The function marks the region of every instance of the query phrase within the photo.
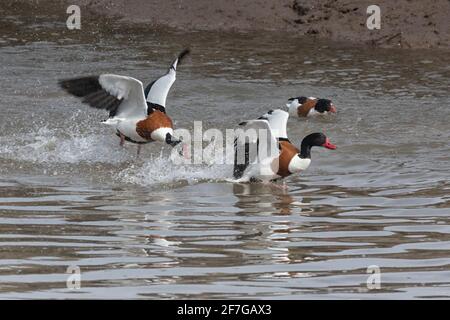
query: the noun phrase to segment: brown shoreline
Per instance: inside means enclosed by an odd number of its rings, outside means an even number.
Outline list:
[[[129,24],[143,24],[155,28],[167,27],[182,31],[224,31],[243,32],[267,30],[286,33],[292,36],[304,36],[378,47],[423,48],[450,48],[450,23],[448,17],[450,6],[450,0],[432,0],[428,1],[412,0],[393,1],[389,0],[261,0],[246,1],[190,0],[61,0],[57,3],[49,0],[29,1],[11,0],[4,2],[5,7],[10,6],[20,10],[20,6],[32,6],[36,14],[44,15],[49,13],[49,9],[60,15],[66,15],[65,8],[70,4],[76,4],[80,6],[82,14],[86,17],[98,16]],[[367,7],[375,2],[381,9],[381,30],[370,30],[366,27]]]

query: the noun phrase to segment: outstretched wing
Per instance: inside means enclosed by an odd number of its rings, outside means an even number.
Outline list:
[[[289,113],[280,109],[275,109],[277,110],[271,110],[265,114],[261,117],[259,119],[263,120],[267,120],[272,130],[273,135],[277,138],[283,138],[287,139],[287,122],[289,117]]]
[[[245,171],[250,164],[263,161],[265,159],[277,157],[279,154],[278,142],[272,131],[268,121],[263,119],[259,120],[253,120],[240,123],[242,130],[236,130],[236,137],[234,143],[234,149],[235,153],[234,162],[233,176],[237,179],[242,177]]]
[[[147,108],[144,95],[142,82],[134,78],[110,74],[103,74],[99,76],[93,76],[69,79],[59,81],[59,85],[67,92],[75,96],[83,98],[82,102],[88,104],[93,108],[109,110],[109,117],[132,118],[145,118],[147,114],[146,111]]]
[[[171,64],[167,73],[151,83],[146,87],[144,93],[146,97],[146,101],[149,103],[149,107],[160,109],[162,109],[161,111],[165,112],[166,100],[169,91],[176,79],[176,70],[177,66],[182,60],[190,51],[185,48]],[[149,109],[149,114],[151,111]]]

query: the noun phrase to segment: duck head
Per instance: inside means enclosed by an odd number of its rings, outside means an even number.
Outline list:
[[[311,156],[311,148],[315,146],[320,147],[322,147],[333,150],[337,148],[336,145],[332,144],[329,139],[329,138],[324,135],[326,134],[320,133],[313,133],[308,135],[302,140],[300,154],[301,159],[302,158],[310,158]]]
[[[323,113],[328,112],[332,113],[336,113],[337,111],[337,110],[335,106],[330,99],[318,99],[314,108],[316,112]]]
[[[185,143],[184,144],[182,138],[177,138],[172,135],[173,134],[167,133],[166,135],[165,142],[172,147],[175,148],[179,147],[180,143],[181,143],[181,148],[178,148],[178,154],[186,159],[190,159],[189,145]]]

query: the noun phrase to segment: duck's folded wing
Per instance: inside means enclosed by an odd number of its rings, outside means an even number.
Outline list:
[[[181,61],[189,52],[189,50],[185,48],[171,64],[166,74],[157,79],[151,83],[145,88],[146,101],[150,104],[149,108],[152,104],[155,108],[162,107],[164,112],[166,105],[166,101],[168,93],[176,79],[176,70],[177,66]]]
[[[272,131],[268,121],[260,119],[262,120],[253,120],[240,123],[241,128],[235,131],[236,135],[234,146],[235,153],[233,174],[236,179],[242,177],[246,169],[253,163],[261,162],[268,159],[272,159],[278,156],[279,154],[278,142]]]
[[[142,82],[132,77],[122,76],[111,74],[103,74],[99,76],[92,76],[69,79],[59,81],[60,86],[69,93],[75,96],[83,98],[82,102],[87,104],[94,108],[108,110],[110,117],[131,118],[145,118],[147,108],[145,100]]]
[[[268,122],[263,120],[250,120],[239,124],[243,130],[243,134],[238,134],[237,139],[238,139],[238,143],[247,142],[258,145],[258,152],[260,157],[264,155],[268,157],[275,157],[279,155],[279,151],[277,138],[274,134],[273,130]],[[260,153],[264,150],[264,154]]]

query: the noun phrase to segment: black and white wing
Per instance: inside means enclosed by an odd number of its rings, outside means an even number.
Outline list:
[[[261,119],[256,120],[252,120],[240,123],[241,130],[236,130],[236,137],[234,143],[234,149],[235,153],[233,175],[235,179],[241,178],[246,170],[250,165],[259,163],[265,159],[278,157],[279,153],[278,142],[276,137],[273,133],[268,121]]]
[[[108,110],[110,118],[145,118],[147,115],[147,108],[145,100],[142,82],[134,78],[111,74],[103,74],[99,76],[92,76],[69,79],[59,81],[59,85],[67,92],[75,96],[83,98],[82,102],[88,104],[94,108]]]
[[[154,81],[147,86],[144,93],[149,106],[147,108],[155,108],[161,111],[165,112],[166,101],[168,93],[171,87],[176,79],[176,70],[177,66],[182,60],[190,51],[185,48],[171,64],[167,73]],[[148,109],[148,113],[152,112]]]
[[[261,117],[259,119],[268,121],[272,130],[273,134],[276,138],[282,138],[287,139],[287,122],[289,117],[289,113],[280,109],[275,109],[277,110],[271,110],[265,114]]]

